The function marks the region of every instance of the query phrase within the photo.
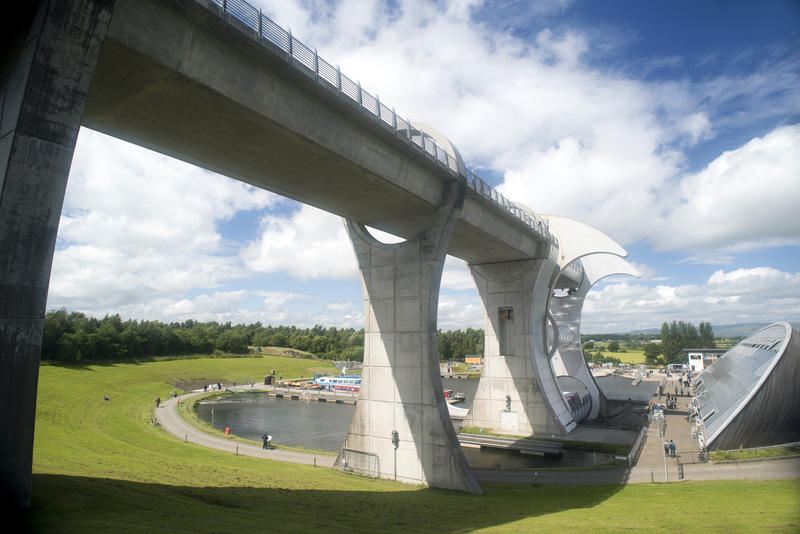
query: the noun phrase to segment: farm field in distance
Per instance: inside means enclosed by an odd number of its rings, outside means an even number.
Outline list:
[[[32,509],[23,517],[29,530],[39,532],[212,532],[246,530],[285,532],[513,532],[582,530],[595,531],[720,531],[766,529],[791,532],[800,524],[800,489],[796,481],[729,481],[599,486],[484,485],[484,495],[478,496],[346,475],[329,469],[274,462],[211,450],[174,438],[150,423],[156,395],[165,398],[177,385],[215,381],[245,383],[250,379],[259,380],[272,369],[287,377],[334,369],[325,361],[267,356],[260,358],[199,358],[136,363],[41,367],[34,452]]]

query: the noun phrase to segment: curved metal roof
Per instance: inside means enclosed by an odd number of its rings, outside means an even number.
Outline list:
[[[694,381],[694,396],[701,424],[704,444],[707,448],[725,429],[747,405],[765,382],[785,351],[791,337],[792,329],[788,323],[774,323],[754,333],[726,352]]]

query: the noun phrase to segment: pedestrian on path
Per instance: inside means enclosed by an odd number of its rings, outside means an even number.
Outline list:
[[[262,437],[263,444],[262,448],[265,449],[269,449],[270,447],[270,440],[271,436],[269,435],[267,431],[266,430]]]
[[[669,443],[670,456],[673,458],[677,457],[676,456],[676,446],[673,440],[670,440]]]
[[[161,396],[157,397],[156,402],[156,408],[158,408],[160,404],[161,401],[160,397]]]

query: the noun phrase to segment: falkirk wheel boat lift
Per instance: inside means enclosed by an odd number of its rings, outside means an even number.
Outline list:
[[[448,232],[458,209],[459,186],[455,182],[445,197],[435,222],[419,236],[394,245],[378,242],[363,225],[345,220],[361,273],[365,315],[365,341],[361,391],[352,423],[335,465],[341,469],[418,484],[481,493],[480,487],[470,471],[450,419],[440,380],[436,333],[438,297]],[[584,297],[599,279],[618,274],[641,276],[624,258],[626,251],[602,232],[574,220],[555,216],[542,216],[550,230],[541,259],[468,265],[478,289],[484,313],[484,365],[467,424],[524,436],[566,436],[585,418],[597,418],[604,400],[584,359],[580,335],[580,324]],[[558,383],[566,377],[580,382],[587,392],[571,403]],[[462,164],[459,153],[450,142],[428,126],[426,130]]]
[[[403,118],[252,6],[215,0],[40,0],[20,23],[19,44],[3,52],[2,147],[0,201],[0,401],[7,407],[0,415],[0,443],[0,496],[17,506],[30,507],[32,457],[38,371],[49,278],[63,198],[78,131],[85,126],[334,213],[344,219],[361,274],[365,321],[364,367],[359,401],[337,464],[410,483],[481,493],[462,452],[444,400],[437,351],[437,314],[440,282],[447,253],[465,261],[476,283],[484,311],[485,365],[473,404],[471,423],[530,436],[568,435],[582,418],[596,416],[603,399],[584,361],[580,343],[580,320],[584,297],[595,282],[612,274],[638,275],[617,243],[597,230],[568,218],[540,215],[501,196],[467,168],[455,147],[436,130]],[[566,400],[558,383],[563,376],[582,383],[587,393],[577,403]],[[402,243],[384,244],[368,233],[367,225],[404,238]]]

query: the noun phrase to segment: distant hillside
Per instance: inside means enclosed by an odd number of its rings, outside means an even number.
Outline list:
[[[730,337],[745,337],[750,335],[771,323],[737,323],[739,324],[723,325],[717,326],[712,324],[715,337],[719,338]]]

